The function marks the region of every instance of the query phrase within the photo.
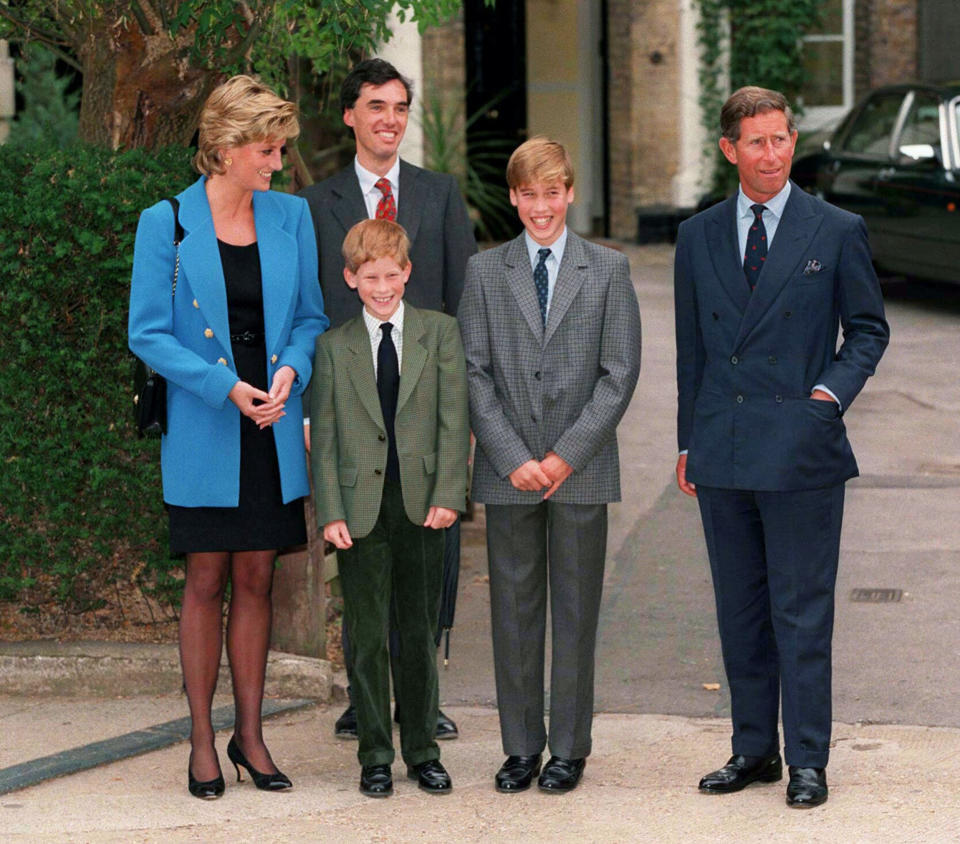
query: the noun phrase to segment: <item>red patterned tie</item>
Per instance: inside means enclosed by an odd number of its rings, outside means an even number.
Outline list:
[[[391,184],[389,180],[385,178],[379,178],[375,184],[375,187],[380,190],[383,194],[377,205],[375,216],[378,219],[384,219],[395,222],[397,214],[396,202],[391,188]]]

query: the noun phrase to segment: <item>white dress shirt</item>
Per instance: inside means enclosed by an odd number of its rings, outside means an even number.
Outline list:
[[[382,177],[363,167],[355,156],[355,170],[369,218],[375,218],[377,206],[384,194],[374,184]],[[398,156],[392,166],[383,177],[389,180],[396,205],[399,210],[399,177],[400,161]]]
[[[369,335],[375,376],[378,370],[378,350],[383,338],[383,333],[380,327],[383,322],[388,322],[392,324],[391,337],[396,348],[398,363],[398,372],[402,372],[404,303],[401,299],[396,311],[389,320],[382,320],[372,315],[364,308],[362,312],[364,321]]]

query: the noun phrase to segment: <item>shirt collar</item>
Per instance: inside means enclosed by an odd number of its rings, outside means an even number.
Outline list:
[[[404,302],[401,300],[396,311],[389,320],[382,320],[370,314],[364,306],[362,311],[363,317],[368,333],[373,341],[379,342],[379,337],[381,333],[380,325],[384,322],[390,322],[401,337],[403,330],[404,306]]]
[[[562,260],[567,239],[567,228],[565,225],[563,230],[553,243],[545,247],[532,239],[528,232],[524,229],[524,234],[525,242],[532,267],[539,262],[538,251],[542,248],[550,248],[552,257],[556,258],[558,265]]]
[[[358,157],[355,156],[355,171],[360,185],[361,193],[365,196],[375,189],[375,184],[381,177],[361,165]],[[393,192],[397,193],[400,164],[400,160],[398,155],[391,167],[384,176],[390,181]]]
[[[791,188],[791,181],[788,179],[784,187],[774,196],[766,202],[762,203],[768,211],[774,215],[778,220],[782,217],[783,211],[789,196]],[[754,215],[750,205],[756,204],[753,200],[746,196],[741,185],[738,191],[738,198],[737,202],[738,218],[746,217],[753,218]]]

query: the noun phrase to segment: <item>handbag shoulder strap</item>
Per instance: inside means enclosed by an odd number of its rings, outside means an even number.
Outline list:
[[[175,197],[170,197],[166,199],[170,204],[173,210],[175,227],[174,238],[174,243],[177,247],[181,243],[185,235],[184,230],[179,220],[179,200]]]
[[[173,210],[175,227],[173,244],[174,243],[176,250],[176,260],[172,284],[172,299],[175,295],[179,273],[180,255],[180,245],[184,237],[184,231],[179,219],[179,200],[175,197],[170,197],[166,199],[170,204]]]

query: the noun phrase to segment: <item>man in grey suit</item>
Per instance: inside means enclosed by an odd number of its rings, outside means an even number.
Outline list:
[[[399,146],[404,136],[413,95],[411,82],[386,61],[375,58],[359,62],[343,81],[340,97],[344,123],[353,130],[356,143],[355,163],[325,180],[300,191],[311,209],[318,250],[320,283],[331,328],[336,328],[362,311],[356,294],[344,283],[341,247],[349,228],[363,219],[381,217],[398,222],[406,231],[412,246],[409,253],[412,269],[404,299],[418,308],[442,311],[455,317],[462,293],[467,259],[477,251],[473,228],[455,178],[448,174],[434,173],[399,159]],[[338,720],[334,731],[341,738],[356,738],[356,712],[351,704]],[[459,521],[446,532],[445,569],[459,559]],[[437,739],[457,738],[457,725],[441,711],[438,718]],[[350,670],[349,639],[343,638],[348,677]],[[391,650],[394,655],[399,646],[395,635],[391,634]],[[395,684],[395,697],[401,706],[402,691]],[[309,420],[305,420],[306,437],[309,444]]]
[[[631,398],[640,370],[640,315],[625,255],[590,243],[565,228],[567,208],[574,198],[572,164],[562,145],[539,136],[518,147],[508,163],[507,182],[525,232],[511,242],[471,257],[459,315],[467,362],[471,423],[477,442],[473,483],[473,498],[485,503],[496,685],[505,762],[494,778],[500,792],[524,791],[539,772],[539,788],[560,793],[577,786],[591,748],[595,643],[604,568],[608,502],[620,500],[616,428]],[[552,630],[549,745],[552,755],[541,771],[541,754],[548,741],[544,723],[544,661],[547,582],[550,587]]]
[[[701,778],[702,792],[733,793],[754,782],[775,782],[782,778],[778,716],[781,694],[785,757],[791,773],[785,799],[793,807],[813,807],[827,800],[826,768],[831,734],[831,642],[845,480],[859,474],[842,419],[880,359],[890,337],[863,219],[804,193],[788,179],[797,135],[792,114],[782,93],[749,86],[734,93],[722,107],[720,148],[739,173],[739,193],[685,222],[678,232],[675,267],[679,456],[676,474],[681,491],[698,498],[714,585],[723,657],[731,694],[733,755],[723,767]]]

